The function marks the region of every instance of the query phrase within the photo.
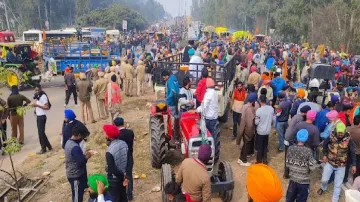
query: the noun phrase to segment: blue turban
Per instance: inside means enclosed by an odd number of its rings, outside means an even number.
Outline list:
[[[297,141],[300,142],[306,142],[308,138],[308,131],[306,129],[302,129],[298,131],[297,134]]]
[[[188,50],[189,57],[190,56],[195,55],[195,50],[192,48]]]
[[[75,120],[76,116],[74,112],[72,110],[68,109],[67,108],[64,112],[65,116],[66,119],[71,120],[69,121]]]
[[[339,97],[335,95],[331,95],[331,101],[335,103],[339,102]]]
[[[250,93],[248,96],[248,101],[252,103],[256,101],[257,99],[257,94],[255,93]]]
[[[115,118],[114,123],[117,127],[118,126],[124,125],[124,119],[120,117],[116,117],[118,118]]]

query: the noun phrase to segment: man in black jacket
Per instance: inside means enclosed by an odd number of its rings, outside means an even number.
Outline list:
[[[131,130],[124,127],[124,119],[120,117],[117,117],[114,121],[114,123],[118,128],[119,129],[121,134],[118,139],[122,140],[122,141],[126,142],[126,143],[128,147],[127,169],[126,170],[127,180],[128,178],[129,182],[127,189],[127,192],[128,200],[131,201],[133,200],[133,178],[132,174],[134,162],[133,157],[133,152],[134,136],[134,132]]]

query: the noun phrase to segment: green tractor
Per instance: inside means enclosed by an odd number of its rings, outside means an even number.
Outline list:
[[[6,77],[5,79],[8,87],[15,85],[18,85],[19,89],[23,89],[27,87],[34,87],[38,83],[40,83],[41,79],[41,72],[39,68],[38,69],[38,64],[36,60],[37,56],[37,53],[31,50],[31,44],[14,42],[15,43],[0,43],[1,53],[0,68],[0,72]]]

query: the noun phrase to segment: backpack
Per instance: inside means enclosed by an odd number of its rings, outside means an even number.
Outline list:
[[[42,93],[46,96],[49,108],[48,110],[50,110],[52,105],[51,104],[49,99],[46,93],[44,92]]]

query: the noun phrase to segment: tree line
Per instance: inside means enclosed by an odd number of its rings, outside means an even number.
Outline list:
[[[192,9],[192,15],[193,19],[200,20],[208,25],[221,26],[226,26],[235,30],[245,30],[254,32],[256,31],[260,34],[270,34],[270,30],[273,31],[272,36],[286,42],[301,43],[308,42],[313,46],[320,44],[325,44],[337,50],[343,49],[353,54],[360,52],[360,0],[220,0],[193,0]]]
[[[89,19],[88,22],[100,13],[105,16],[98,16],[102,23],[96,22],[90,25],[81,23],[82,26],[89,26],[94,25],[106,28],[116,28],[122,25],[118,23],[128,19],[128,26],[131,28],[143,29],[149,24],[163,18],[167,14],[161,4],[154,0],[0,0],[0,23],[1,29],[8,29],[8,25],[11,31],[16,32],[19,36],[24,30],[33,29],[46,29],[45,22],[49,22],[49,29],[60,29],[66,27],[76,27],[78,23],[85,19]],[[116,21],[115,25],[112,21]]]

